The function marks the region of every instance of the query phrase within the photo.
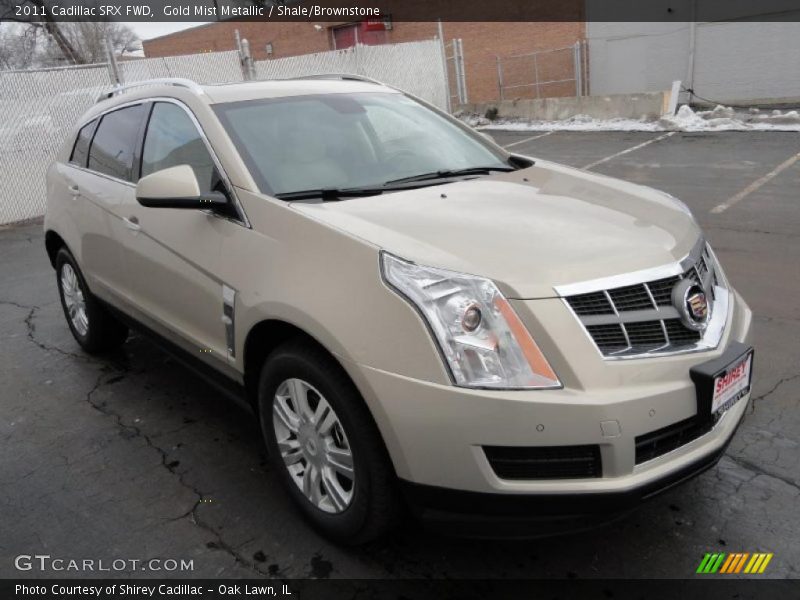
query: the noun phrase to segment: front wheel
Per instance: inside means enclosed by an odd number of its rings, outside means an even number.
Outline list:
[[[268,446],[271,462],[297,506],[321,533],[341,543],[358,544],[375,539],[390,529],[400,513],[400,504],[393,470],[377,429],[356,389],[338,364],[315,345],[302,341],[291,341],[273,352],[266,361],[261,373],[258,396],[261,427]]]

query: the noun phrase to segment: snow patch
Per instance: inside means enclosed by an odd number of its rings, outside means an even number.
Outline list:
[[[618,118],[606,119],[597,119],[584,115],[576,115],[565,120],[553,121],[527,121],[507,119],[499,119],[492,121],[480,115],[460,113],[455,115],[467,124],[478,129],[516,131],[640,131],[646,132],[669,131],[699,132],[704,131],[793,131],[800,132],[800,113],[796,110],[783,111],[775,110],[766,115],[756,108],[752,108],[745,112],[738,112],[732,107],[718,105],[710,110],[694,111],[689,105],[682,105],[674,116],[665,116],[655,121],[644,119],[639,120]]]

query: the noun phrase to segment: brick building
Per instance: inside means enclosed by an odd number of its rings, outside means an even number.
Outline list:
[[[396,43],[429,39],[438,35],[439,25],[435,22],[396,22],[387,26],[367,22],[355,23],[305,22],[220,22],[200,26],[142,42],[147,58],[232,50],[236,48],[235,31],[248,40],[254,60],[272,59],[350,47],[356,43],[369,44]],[[472,103],[499,99],[497,57],[502,57],[505,81],[526,83],[533,80],[533,69],[538,69],[540,81],[568,80],[574,71],[571,52],[564,52],[541,55],[537,66],[528,57],[512,58],[538,51],[569,47],[584,39],[585,24],[581,22],[447,22],[442,24],[444,41],[462,38],[468,96]],[[538,93],[543,96],[572,95],[576,84],[566,81],[539,87]],[[507,91],[506,97],[536,97],[537,91],[533,86],[521,85]]]

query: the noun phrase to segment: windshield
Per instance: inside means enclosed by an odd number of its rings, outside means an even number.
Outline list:
[[[474,168],[510,168],[502,155],[469,135],[442,116],[400,93],[371,93],[310,95],[217,104],[214,108],[262,192],[272,195],[284,195],[305,190],[379,187],[389,182],[425,174]]]

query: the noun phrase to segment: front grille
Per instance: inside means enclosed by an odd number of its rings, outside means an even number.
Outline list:
[[[679,275],[614,288],[567,296],[566,300],[573,311],[581,321],[601,353],[606,356],[631,356],[656,353],[667,353],[690,349],[701,341],[702,334],[683,325],[679,314],[672,301],[672,292],[675,285],[683,279],[691,279],[709,292],[712,312],[716,298],[714,287],[720,285],[710,247],[705,244],[694,264]]]
[[[654,281],[647,284],[657,306],[672,306],[672,291],[676,283],[678,283],[682,278],[678,276],[677,276],[667,278]]]
[[[699,420],[696,416],[652,432],[635,437],[635,465],[651,460],[676,449],[708,433],[713,427],[718,417]]]
[[[571,296],[570,303],[574,311],[581,316],[587,315],[608,314],[613,314],[613,309],[610,301],[606,296],[604,292],[595,292],[593,293]]]
[[[611,353],[622,350],[628,347],[628,342],[622,327],[618,324],[606,324],[602,325],[593,325],[587,326],[587,329],[597,345],[605,353]]]
[[[521,480],[564,479],[597,478],[603,476],[599,445],[582,445],[580,446],[517,447],[484,446],[483,450],[495,474],[502,479]]]
[[[609,295],[617,311],[622,311],[645,310],[653,307],[650,297],[644,285],[633,285],[609,290]]]
[[[664,321],[668,336],[672,343],[678,345],[678,346],[686,344],[690,345],[695,343],[701,339],[701,332],[686,328],[679,319],[669,319]]]

